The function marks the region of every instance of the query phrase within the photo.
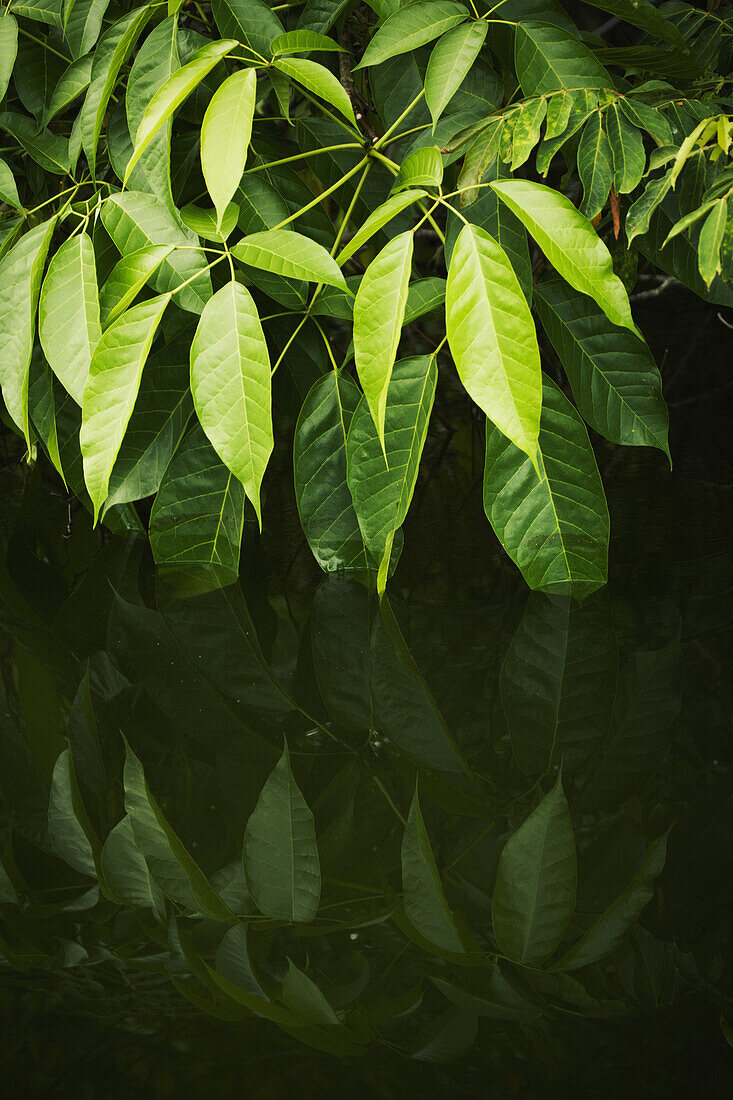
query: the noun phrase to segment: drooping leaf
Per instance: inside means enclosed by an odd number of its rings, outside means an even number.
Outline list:
[[[225,934],[216,952],[216,971],[223,977],[252,995],[270,1001],[258,980],[251,963],[248,943],[249,937],[247,923],[240,923],[232,926]]]
[[[648,0],[587,0],[592,6],[616,16],[621,20],[639,28],[647,32],[652,36],[668,41],[681,48],[685,47],[685,39],[673,21],[667,18]]]
[[[452,954],[461,954],[466,951],[453,915],[446,900],[442,884],[423,819],[416,787],[403,837],[401,851],[402,881],[405,912],[416,930],[435,946]]]
[[[6,9],[0,22],[0,101],[4,98],[6,93],[16,60],[18,48],[18,24],[14,15]]]
[[[577,406],[587,423],[611,442],[634,446],[653,446],[668,455],[668,413],[662,394],[661,376],[647,345],[626,330],[611,324],[604,313],[590,300],[559,279],[544,281],[535,288],[534,299],[541,322],[555,349],[569,379]]]
[[[705,283],[709,288],[716,275],[721,273],[721,246],[728,218],[728,199],[725,197],[717,200],[714,206],[707,216],[701,230],[698,243],[699,265],[700,273]]]
[[[257,85],[255,69],[243,69],[227,78],[214,94],[205,113],[201,129],[201,165],[207,188],[216,208],[218,225],[221,226],[223,216],[242,178],[250,140],[256,100]]]
[[[325,996],[314,982],[289,959],[288,967],[282,987],[283,999],[289,1008],[303,1018],[317,1025],[339,1025],[339,1020]]]
[[[565,196],[550,188],[530,181],[514,179],[492,182],[492,187],[526,227],[557,271],[571,286],[594,299],[613,323],[637,333],[631,314],[628,298],[621,281],[614,273],[610,254],[588,221]]]
[[[286,229],[273,229],[250,234],[231,249],[235,258],[250,266],[285,277],[309,281],[344,288],[345,280],[337,264],[324,247],[312,239]]]
[[[0,386],[7,411],[30,447],[28,407],[28,381],[35,331],[36,311],[46,257],[55,225],[55,217],[28,231],[0,261]]]
[[[271,372],[268,350],[255,305],[248,291],[239,283],[231,282],[220,289],[204,307],[191,347],[191,389],[198,419],[216,452],[225,464],[240,480],[261,524],[260,488],[273,446],[271,403]]]
[[[139,36],[153,13],[153,5],[147,4],[142,7],[133,9],[117,21],[104,33],[94,53],[89,86],[80,115],[80,128],[81,140],[93,177],[96,171],[97,149],[104,119],[120,70],[132,51]]]
[[[175,302],[183,309],[199,315],[212,292],[205,255],[195,247],[199,244],[197,237],[185,229],[160,200],[153,196],[138,192],[114,194],[104,202],[101,212],[102,223],[121,254],[127,255],[147,246],[173,246],[174,250],[154,270],[150,278],[151,286],[160,293],[173,292],[184,283],[188,284],[176,294]]]
[[[516,27],[514,65],[523,91],[526,97],[564,90],[599,88],[613,88],[613,80],[591,51],[576,37],[567,31],[547,23],[520,21]]]
[[[319,905],[321,886],[320,867],[312,814],[296,783],[291,770],[287,743],[282,757],[263,787],[256,807],[247,823],[244,846],[244,866],[249,891],[257,907],[265,916],[290,922],[309,922],[314,919]]]
[[[432,50],[425,77],[425,99],[435,125],[448,104],[458,90],[480,52],[486,37],[488,26],[487,21],[476,21],[457,26],[444,35]]]
[[[568,950],[553,967],[560,971],[572,971],[595,962],[614,951],[638,919],[641,913],[653,896],[655,879],[661,872],[666,861],[667,833],[649,845],[641,865],[626,888],[594,922],[577,943]]]
[[[41,291],[39,303],[39,336],[44,353],[54,374],[80,406],[93,354],[101,335],[99,296],[97,287],[94,248],[91,239],[85,232],[64,242],[51,260]]]
[[[437,38],[468,18],[468,11],[463,5],[452,0],[426,0],[400,8],[388,17],[371,40],[360,62],[354,69],[377,65],[390,58],[413,51]]]
[[[173,251],[173,245],[147,245],[122,257],[113,268],[99,292],[99,302],[101,322],[105,328],[119,317],[132,303],[142,289],[149,281],[163,262]]]
[[[100,845],[83,804],[77,781],[70,749],[66,748],[59,756],[54,767],[49,803],[48,821],[49,835],[54,849],[68,865],[83,874],[96,877],[96,861],[99,855]]]
[[[116,903],[160,912],[164,906],[163,893],[151,874],[142,852],[136,845],[132,821],[128,814],[109,833],[102,849],[100,863],[101,883],[104,894]]]
[[[156,92],[147,107],[134,138],[134,149],[126,168],[123,183],[124,187],[138,161],[156,134],[193,90],[223,58],[237,46],[236,40],[226,39],[216,42],[209,42],[198,51],[192,60],[174,72]]]
[[[503,434],[535,462],[540,423],[541,393],[541,374],[539,353],[533,321],[516,275],[502,247],[482,229],[468,224],[461,231],[452,252],[446,290],[446,328],[449,344],[459,376],[471,397]]]
[[[160,566],[209,568],[221,584],[233,583],[237,579],[244,522],[245,493],[241,483],[218,458],[201,428],[197,425],[183,439],[164,474],[151,512],[149,533],[153,557]]]
[[[239,214],[239,209],[235,203],[230,203],[224,208],[220,221],[214,208],[204,209],[190,202],[179,211],[180,217],[184,224],[202,239],[215,242],[219,244],[227,239],[236,228]]]
[[[159,324],[171,297],[164,294],[133,307],[105,330],[93,353],[88,379],[83,394],[80,442],[84,463],[84,479],[94,507],[95,523],[107,495],[109,479],[135,404],[143,369]]]
[[[406,518],[414,491],[437,384],[436,357],[420,356],[402,360],[395,364],[388,389],[382,446],[366,398],[362,399],[353,416],[348,433],[346,448],[348,486],[366,547],[380,564],[378,590],[381,595],[386,584],[388,566],[395,534]]]
[[[293,448],[295,490],[301,525],[316,560],[324,571],[353,570],[365,573],[368,565],[362,536],[347,483],[347,464],[346,441],[350,425],[361,396],[357,386],[347,374],[332,372],[315,381],[303,404],[296,427]]]
[[[545,375],[543,383],[543,402],[538,455],[539,473],[524,454],[491,425],[487,424],[484,508],[497,536],[531,588],[559,592],[573,591],[581,595],[597,589],[606,582],[609,533],[609,517],[604,491],[586,429],[575,409],[556,386]]]
[[[629,120],[617,101],[609,106],[604,116],[604,122],[613,160],[614,187],[619,194],[627,194],[635,190],[644,174],[646,163],[646,155],[642,138],[638,129]]]
[[[443,163],[440,151],[436,146],[424,146],[409,153],[400,166],[400,170],[392,190],[397,192],[405,188],[414,189],[429,186],[437,189],[443,181]]]
[[[492,916],[494,935],[501,951],[516,962],[528,966],[539,966],[556,950],[574,911],[576,898],[577,864],[573,829],[560,775],[553,788],[508,840],[500,857],[492,905]]]
[[[8,165],[0,158],[0,200],[9,206],[19,211],[23,209],[18,193],[16,183],[12,172]]]
[[[310,60],[302,58],[280,57],[274,61],[275,68],[333,106],[356,127],[357,123],[351,101],[346,90],[337,78],[324,66]]]
[[[200,910],[215,920],[231,921],[234,915],[214,890],[171,826],[149,790],[141,761],[126,743],[124,774],[125,808],[130,819],[136,845],[143,855],[152,875],[166,896],[196,911]]]
[[[428,193],[420,189],[410,189],[391,196],[383,203],[373,211],[347,244],[340,251],[336,259],[337,264],[341,266],[383,227],[406,208],[426,197]]]
[[[64,15],[64,38],[70,49],[73,58],[77,59],[87,54],[97,41],[110,0],[75,0],[72,7],[67,6]]]
[[[618,652],[608,602],[600,595],[581,604],[567,596],[550,596],[533,592],[503,662],[500,681],[501,697],[511,736],[513,752],[521,768],[529,774],[543,774],[562,762],[564,771],[574,771],[590,758],[605,738],[610,725],[616,687]]]
[[[528,101],[521,106],[512,128],[512,150],[511,171],[514,172],[525,163],[539,142],[541,127],[547,112],[547,98],[542,96],[536,99]]]
[[[284,28],[276,14],[264,0],[213,0],[212,9],[220,34],[237,39],[264,57],[269,57],[271,52],[270,48],[273,40],[283,33]]]
[[[614,168],[610,143],[604,127],[601,111],[594,111],[584,126],[578,147],[577,158],[578,173],[583,187],[583,200],[580,209],[587,218],[592,219],[601,212],[606,203],[614,178]]]
[[[47,126],[57,114],[66,109],[71,103],[85,92],[89,85],[91,76],[92,57],[88,55],[71,63],[60,78],[53,90],[43,116],[43,123]]]
[[[369,730],[373,725],[370,689],[370,665],[369,642],[374,611],[374,606],[369,589],[344,574],[332,574],[321,582],[314,596],[311,613],[310,634],[313,667],[320,695],[331,717],[340,725],[349,730]]]
[[[413,251],[413,234],[409,231],[400,234],[389,241],[370,264],[359,286],[354,305],[354,348],[357,371],[380,441],[384,440],[385,421],[388,389],[399,342],[406,305]]]

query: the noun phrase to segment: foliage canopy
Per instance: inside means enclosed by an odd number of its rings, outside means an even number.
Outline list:
[[[140,529],[146,519],[159,565],[208,565],[223,583],[236,575],[247,504],[267,523],[267,469],[276,439],[293,434],[295,488],[304,533],[322,569],[367,575],[382,592],[397,559],[436,393],[461,382],[487,422],[485,513],[531,588],[588,592],[606,580],[609,524],[588,427],[615,444],[654,447],[668,456],[667,417],[659,371],[632,317],[629,298],[638,277],[671,276],[721,306],[732,303],[733,249],[729,28],[726,9],[705,12],[686,4],[599,0],[594,6],[639,30],[635,45],[611,45],[553,0],[506,0],[495,6],[446,0],[309,1],[268,7],[264,0],[215,0],[211,5],[93,0],[9,0],[0,19],[0,201],[0,379],[7,421],[23,436],[30,462],[42,448],[71,491],[112,529]],[[551,347],[561,365],[554,382],[541,369],[540,351]]]

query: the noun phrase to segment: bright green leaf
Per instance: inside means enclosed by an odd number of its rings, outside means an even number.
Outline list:
[[[346,90],[337,78],[326,67],[307,59],[282,57],[274,61],[275,68],[299,83],[308,90],[334,107],[356,127],[357,123],[351,101]]]
[[[100,290],[99,301],[102,326],[106,327],[118,318],[132,303],[142,289],[173,250],[173,245],[147,245],[122,257],[113,268]]]
[[[469,13],[463,5],[450,0],[423,0],[399,9],[388,17],[371,40],[360,62],[354,69],[377,65],[390,58],[413,51],[437,38],[468,18]]]
[[[418,189],[404,191],[391,196],[373,211],[347,244],[341,250],[335,260],[340,267],[383,227],[387,224],[403,210],[414,203],[427,197],[427,192]]]
[[[285,277],[345,288],[345,280],[337,264],[324,247],[312,239],[286,229],[272,229],[267,231],[249,234],[231,249],[235,258],[250,266]]]
[[[243,175],[250,140],[257,93],[256,70],[244,69],[227,78],[214,94],[205,113],[201,129],[201,164],[205,181],[217,212],[219,227]]]
[[[448,104],[460,87],[481,50],[487,34],[488,24],[485,19],[456,26],[441,38],[432,51],[425,76],[425,99],[435,125]]]
[[[81,405],[93,353],[101,336],[100,309],[96,275],[94,248],[91,239],[86,233],[81,233],[64,242],[51,260],[42,286],[39,303],[39,337],[45,355],[54,373],[77,403]]]

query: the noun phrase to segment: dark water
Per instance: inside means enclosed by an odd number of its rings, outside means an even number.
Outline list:
[[[1,481],[0,654],[5,692],[0,760],[0,998],[2,1095],[80,1097],[590,1097],[729,1096],[731,996],[733,616],[730,337],[713,311],[674,291],[662,301],[639,302],[639,318],[661,362],[672,419],[673,474],[659,455],[597,444],[613,523],[609,587],[579,605],[528,591],[497,545],[480,507],[482,432],[459,396],[441,390],[398,570],[383,610],[356,582],[320,575],[298,530],[285,444],[269,478],[265,536],[247,527],[240,586],[203,592],[195,577],[156,577],[144,541],[102,537],[66,499],[48,472],[9,465]],[[231,908],[247,917],[249,961],[260,989],[279,1004],[289,959],[321,989],[342,1023],[285,1028],[253,1015],[212,981],[210,968],[247,987],[241,949],[221,951],[226,925],[161,897],[135,908],[100,897],[95,878],[60,858],[49,836],[48,803],[53,764],[70,743],[83,804],[102,841],[123,815],[123,734],[139,758],[162,813]],[[640,919],[609,956],[568,974],[519,966],[490,953],[491,900],[501,847],[550,786],[561,758],[578,851],[578,898],[564,945],[573,944],[633,879],[649,843],[671,827],[667,861]],[[252,914],[239,862],[245,825],[281,750],[287,736],[293,773],[315,817],[324,882],[316,921],[292,926]],[[410,930],[401,905],[400,844],[417,772],[426,827],[449,904],[468,925],[484,963],[476,966],[431,948]]]

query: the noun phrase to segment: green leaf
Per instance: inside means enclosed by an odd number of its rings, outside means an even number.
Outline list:
[[[541,127],[547,112],[547,100],[544,96],[522,104],[512,127],[512,152],[511,169],[512,173],[524,164],[539,141]]]
[[[603,597],[597,597],[580,603],[567,596],[550,596],[532,593],[503,662],[500,680],[501,698],[511,736],[514,755],[524,773],[541,775],[562,763],[564,771],[574,771],[588,760],[604,740],[610,725],[616,687],[618,655],[609,604]]]
[[[484,508],[497,536],[531,588],[559,592],[572,591],[579,595],[587,594],[606,583],[609,530],[609,517],[604,491],[586,429],[575,409],[556,386],[545,376],[543,380],[543,401],[538,454],[539,473],[521,451],[489,424],[487,428],[484,482]]]
[[[462,217],[483,229],[499,243],[508,257],[518,279],[528,303],[532,302],[532,268],[526,231],[521,222],[498,197],[492,189],[488,188],[482,190],[477,200],[465,208]],[[445,248],[446,262],[449,263],[454,245],[463,223],[453,213],[449,213],[446,228],[446,243]]]
[[[698,243],[699,265],[700,273],[705,283],[709,288],[716,275],[722,271],[720,255],[721,246],[726,227],[728,216],[728,200],[727,196],[718,200],[706,218],[701,230]]]
[[[642,137],[635,125],[631,123],[616,100],[605,112],[604,120],[612,155],[614,185],[619,194],[631,193],[639,184],[646,168],[646,155]]]
[[[101,322],[105,328],[119,317],[132,303],[143,288],[150,280],[162,263],[173,251],[173,245],[147,245],[122,257],[115,265],[100,290],[99,299]]]
[[[123,181],[124,188],[135,165],[156,134],[181,104],[217,64],[239,44],[233,39],[226,39],[216,42],[211,42],[201,48],[188,63],[175,71],[156,92],[146,109],[135,136],[133,153],[127,164]]]
[[[41,168],[55,175],[67,175],[70,169],[69,154],[69,140],[46,129],[39,130],[33,120],[28,116],[6,111],[0,113],[0,130],[4,130],[11,135]]]
[[[635,237],[644,235],[648,232],[652,216],[670,190],[671,184],[670,174],[668,173],[661,177],[649,180],[643,193],[632,205],[628,210],[625,221],[625,226],[628,243],[631,244]]]
[[[179,214],[184,224],[201,238],[221,243],[229,237],[236,227],[239,214],[239,209],[235,203],[229,203],[219,220],[216,211],[212,209],[205,210],[191,203],[183,207]]]
[[[344,277],[335,261],[323,246],[307,237],[287,229],[272,229],[267,231],[250,234],[232,248],[232,255],[244,264],[281,276],[329,285],[344,289],[346,285]]]
[[[97,877],[96,859],[99,855],[100,845],[82,802],[70,749],[66,748],[59,756],[54,767],[49,800],[48,819],[49,836],[56,852],[69,866],[83,874]]]
[[[101,336],[99,297],[97,287],[94,249],[91,238],[84,232],[64,242],[51,260],[42,286],[39,303],[39,337],[45,355],[54,373],[77,403],[81,405],[93,353]]]
[[[421,0],[401,8],[389,16],[377,30],[355,70],[367,66],[375,66],[392,57],[411,52],[432,41],[468,18],[469,14],[464,6],[451,0]]]
[[[594,111],[583,128],[577,154],[578,173],[583,187],[583,199],[580,210],[589,219],[595,218],[605,206],[614,178],[614,171],[611,147],[603,125],[601,111]]]
[[[264,57],[269,57],[271,52],[271,42],[283,33],[284,29],[277,15],[264,0],[213,0],[212,9],[218,29],[222,35],[238,39]]]
[[[353,337],[357,372],[381,442],[383,443],[388,389],[399,342],[405,312],[413,253],[413,233],[407,230],[390,240],[372,261],[361,281],[354,304],[354,324]]]
[[[244,846],[244,867],[249,891],[257,907],[265,916],[290,922],[311,922],[315,917],[320,899],[321,879],[313,816],[293,777],[286,743],[282,757],[263,787],[256,807],[247,823]]]
[[[372,726],[372,713],[369,680],[370,675],[369,642],[373,613],[373,603],[369,589],[342,573],[335,573],[322,580],[313,598],[310,625],[310,637],[313,668],[320,696],[329,714],[338,725],[350,730],[368,731]]]
[[[640,867],[621,895],[598,917],[578,942],[571,947],[552,968],[561,971],[572,971],[591,964],[611,953],[619,946],[627,932],[631,929],[654,894],[654,881],[663,869],[666,860],[667,834],[650,843]]]
[[[248,941],[249,936],[247,923],[240,923],[232,926],[225,934],[220,943],[216,953],[216,972],[250,994],[268,1001],[270,1000],[260,984],[253,969],[250,957]]]
[[[465,950],[455,919],[448,905],[420,809],[418,791],[416,787],[403,837],[401,851],[402,881],[405,912],[418,933],[437,947],[452,954],[463,954]]]
[[[427,192],[418,189],[405,191],[391,196],[373,211],[347,244],[341,250],[336,258],[336,262],[340,267],[383,227],[387,224],[403,210],[414,203],[427,197]]]
[[[547,23],[520,21],[516,27],[515,38],[514,64],[523,93],[527,97],[564,90],[603,88],[613,88],[613,82],[607,71],[597,60],[594,55],[577,37],[565,30]]]
[[[149,870],[142,851],[136,846],[132,822],[130,815],[126,815],[109,833],[102,849],[100,864],[100,876],[103,893],[115,903],[136,908],[152,910],[159,913],[164,910],[163,894]]]
[[[64,12],[63,34],[73,58],[77,59],[88,53],[99,37],[109,0],[74,0],[73,4],[66,4]]]
[[[289,1008],[304,1019],[318,1025],[339,1025],[339,1020],[326,998],[316,984],[288,958],[288,967],[282,988],[283,999]]]
[[[0,201],[5,203],[12,208],[18,211],[22,211],[23,207],[20,201],[14,177],[11,170],[4,160],[0,159]]]
[[[631,316],[629,301],[621,280],[614,274],[611,255],[589,222],[564,195],[546,186],[525,180],[492,181],[491,186],[526,227],[555,269],[571,286],[594,299],[613,323],[639,334]]]
[[[380,601],[380,612],[372,631],[370,653],[370,674],[375,724],[393,747],[419,767],[453,777],[465,774],[466,768],[443,717],[406,643],[387,598]]]
[[[189,386],[188,343],[181,341],[185,346],[175,345],[151,357],[146,365],[134,410],[110,478],[108,495],[103,515],[116,505],[143,499],[157,492],[170,461],[182,437],[193,410]]]
[[[295,489],[301,525],[315,559],[324,571],[353,570],[366,572],[368,565],[362,537],[347,482],[346,439],[353,416],[361,397],[358,387],[347,374],[331,372],[314,382],[303,404],[296,424],[293,451]]]
[[[143,855],[152,875],[166,896],[195,911],[200,911],[215,920],[231,922],[235,916],[214,890],[171,826],[149,790],[141,761],[126,742],[124,777],[125,808],[131,820],[135,843]]]
[[[539,1010],[518,994],[502,975],[496,967],[487,981],[482,977],[481,983],[475,982],[480,992],[471,992],[459,988],[444,980],[433,977],[430,979],[437,989],[449,1000],[458,1007],[482,1017],[501,1020],[517,1020],[530,1019],[537,1016]]]
[[[357,123],[351,101],[346,90],[337,78],[324,66],[307,59],[297,58],[279,58],[274,61],[275,68],[333,106],[356,127]]]
[[[164,474],[151,512],[149,533],[153,557],[158,565],[209,569],[221,584],[230,584],[237,580],[244,521],[245,494],[241,483],[221,462],[198,425],[184,438]]]
[[[101,207],[101,222],[120,252],[126,256],[144,247],[166,245],[175,248],[154,270],[149,284],[160,293],[173,292],[184,282],[192,278],[192,282],[176,294],[175,301],[182,309],[199,315],[212,293],[211,282],[204,253],[195,249],[199,242],[196,236],[184,228],[160,200],[153,196],[137,192],[110,195]],[[200,278],[193,278],[199,272]]]
[[[135,404],[143,369],[159,324],[170,299],[170,294],[164,294],[133,307],[105,330],[93,354],[88,379],[83,394],[80,442],[84,463],[84,480],[94,507],[95,524],[107,495],[109,479]]]
[[[415,150],[407,155],[402,163],[392,190],[396,192],[406,188],[418,188],[426,186],[438,188],[443,181],[443,163],[440,151],[436,146],[426,146]]]
[[[668,413],[662,394],[662,380],[654,359],[646,344],[628,331],[611,324],[603,312],[590,300],[559,279],[545,280],[534,289],[534,300],[541,323],[551,341],[568,377],[578,409],[588,424],[613,443],[635,446],[653,446],[668,456]]]
[[[469,224],[461,230],[451,256],[446,291],[446,329],[450,348],[459,376],[470,396],[500,430],[535,462],[542,400],[540,359],[534,326],[528,306],[511,263],[500,245],[482,229]]]
[[[270,46],[273,57],[294,53],[307,53],[313,51],[344,52],[344,48],[327,36],[313,30],[299,29],[286,32],[273,39]]]
[[[52,93],[43,116],[43,124],[47,126],[53,118],[88,89],[91,77],[92,57],[87,55],[70,64],[57,83]]]
[[[492,916],[494,935],[500,950],[515,962],[528,966],[539,966],[557,949],[575,908],[577,873],[575,842],[569,810],[559,775],[553,788],[508,840],[501,854],[492,904]]]
[[[537,150],[536,159],[536,168],[539,175],[546,176],[556,153],[576,134],[593,110],[597,108],[599,101],[599,92],[592,90],[577,90],[572,92],[564,92],[558,96],[554,95],[548,99],[547,125],[544,139]]]
[[[407,515],[415,487],[437,384],[437,368],[434,356],[421,356],[402,360],[395,364],[389,384],[386,407],[383,442],[379,438],[366,398],[362,399],[352,418],[346,445],[348,486],[365,544],[380,564],[378,586],[380,594],[384,591],[394,537]]]
[[[486,37],[488,24],[484,19],[455,27],[442,37],[433,49],[428,64],[425,76],[425,99],[435,125],[448,104],[458,90],[480,52]]]
[[[664,16],[649,0],[586,0],[592,6],[616,16],[621,20],[648,32],[652,36],[672,43],[684,49],[687,43],[675,24]]]
[[[627,118],[634,126],[649,133],[660,146],[673,144],[673,135],[669,122],[661,111],[644,103],[640,100],[620,95],[616,101]]]
[[[37,345],[32,356],[29,377],[29,406],[30,422],[43,445],[53,465],[68,488],[59,448],[59,441],[56,414],[56,399],[53,375]]]
[[[17,57],[18,45],[18,26],[16,18],[7,8],[0,20],[0,102],[5,96]]]
[[[29,448],[31,444],[28,411],[28,380],[35,333],[36,312],[44,266],[56,219],[52,218],[27,232],[0,261],[0,386],[7,411],[24,436]]]
[[[243,175],[251,134],[257,91],[256,71],[250,68],[241,70],[226,79],[214,94],[205,113],[201,128],[201,165],[207,188],[216,208],[219,227]]]
[[[271,399],[271,371],[268,350],[255,305],[249,292],[239,283],[231,282],[220,289],[204,307],[191,347],[191,388],[198,419],[219,457],[241,482],[261,524],[260,488],[273,446]]]
[[[132,51],[138,38],[154,11],[153,5],[147,4],[141,8],[133,9],[116,22],[105,32],[94,52],[89,86],[80,115],[81,140],[92,175],[96,174],[96,154],[104,119],[120,70]]]

